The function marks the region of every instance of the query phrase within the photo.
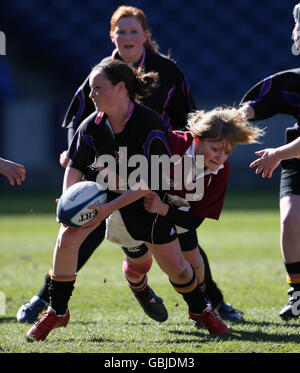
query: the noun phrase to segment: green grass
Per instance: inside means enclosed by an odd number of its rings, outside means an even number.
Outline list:
[[[187,315],[187,308],[182,299],[171,287],[166,275],[154,264],[149,274],[149,282],[156,292],[163,298],[169,313],[169,319],[161,324],[151,320],[142,311],[125,283],[122,271],[123,254],[120,248],[106,241],[96,251],[84,268],[80,271],[70,303],[71,319],[68,327],[54,330],[45,342],[27,343],[24,337],[30,325],[18,324],[15,320],[16,312],[20,305],[38,291],[51,264],[53,248],[58,228],[53,211],[56,196],[29,196],[25,199],[18,195],[12,207],[4,194],[0,199],[0,290],[6,294],[6,314],[0,317],[0,352],[7,353],[35,352],[60,353],[135,353],[175,352],[192,353],[269,353],[300,352],[300,321],[285,323],[276,315],[287,300],[284,268],[279,247],[279,215],[276,192],[265,196],[244,196],[232,194],[228,196],[220,221],[207,220],[198,231],[199,241],[209,257],[215,279],[223,291],[226,300],[244,312],[244,322],[228,323],[233,333],[229,336],[210,336],[206,330],[196,330]]]

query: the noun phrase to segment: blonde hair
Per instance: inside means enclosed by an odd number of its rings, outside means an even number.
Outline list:
[[[124,6],[119,6],[113,14],[111,18],[110,25],[110,35],[112,38],[112,35],[120,19],[128,17],[135,17],[140,23],[144,31],[147,31],[147,39],[144,44],[144,47],[149,49],[150,50],[155,53],[159,53],[159,48],[158,44],[151,39],[151,32],[148,27],[147,23],[147,19],[145,14],[141,9],[131,6],[126,6],[122,5]]]
[[[207,112],[203,111],[197,111],[188,114],[187,128],[195,138],[200,138],[201,140],[208,139],[212,141],[224,141],[228,148],[230,153],[237,144],[246,144],[259,143],[258,139],[265,134],[264,130],[250,124],[236,108],[230,107],[226,108],[222,107],[217,107],[212,110]]]

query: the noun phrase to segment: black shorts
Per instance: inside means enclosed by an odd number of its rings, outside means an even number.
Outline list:
[[[280,189],[280,198],[290,195],[300,195],[300,160],[296,158],[281,161],[281,165],[282,171],[281,170]],[[285,145],[293,141],[300,136],[300,128],[297,126],[286,129],[285,140]]]
[[[127,256],[131,258],[138,258],[146,254],[149,249],[148,248],[145,244],[143,244],[137,247],[129,248],[122,247],[122,249]]]
[[[300,171],[292,169],[282,169],[281,173],[280,186],[280,198],[283,198],[284,196],[293,195],[300,195]]]
[[[171,223],[167,222],[164,217],[153,213],[149,213],[144,209],[143,198],[142,198],[120,209],[119,210],[126,228],[133,239],[140,241],[148,242],[152,244],[165,244],[174,241],[177,237],[176,227]],[[120,195],[108,190],[108,202],[118,197]]]
[[[178,237],[182,252],[183,251],[190,251],[194,249],[198,246],[198,242],[197,233],[195,229],[181,234],[178,234]]]
[[[119,210],[123,219],[126,228],[131,237],[136,240],[141,241],[148,242],[154,245],[162,245],[174,241],[177,237],[176,229],[173,224],[166,221],[165,218],[157,214],[151,214],[146,211],[143,206],[136,206],[137,209],[133,208],[134,203],[133,203]]]
[[[169,223],[162,217],[160,215],[147,213],[146,211],[141,213],[137,212],[133,214],[125,213],[120,209],[121,214],[126,228],[130,235],[136,240],[152,243],[150,244],[165,244],[174,241],[177,237],[176,229],[173,224]]]
[[[182,252],[183,251],[190,251],[194,249],[198,246],[198,241],[197,234],[196,230],[192,230],[185,233],[179,234],[178,233],[178,237]],[[123,250],[125,254],[129,257],[134,258],[138,258],[144,255],[148,250],[147,246],[145,244],[141,244],[143,245],[137,247],[131,248],[126,248],[122,247]]]

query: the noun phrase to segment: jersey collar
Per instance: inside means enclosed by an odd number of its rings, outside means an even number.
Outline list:
[[[144,66],[146,54],[146,51],[144,47],[143,48],[142,55],[139,61],[135,64],[134,65],[139,68],[143,68]],[[123,60],[119,53],[117,47],[112,53],[112,57],[111,55],[112,60],[116,59],[120,59]]]
[[[195,142],[193,139],[191,146],[186,150],[185,155],[191,157],[193,160],[193,164],[196,166],[195,146]],[[212,171],[209,169],[204,169],[204,171],[198,174],[197,178],[196,179],[212,174],[217,175],[220,170],[224,168],[224,164],[221,164],[216,171]]]
[[[124,127],[130,118],[134,109],[134,104],[130,99],[128,109],[125,119],[124,120],[123,125]],[[103,112],[99,112],[96,117],[95,122],[95,123],[99,125],[101,122],[103,118],[105,113]]]

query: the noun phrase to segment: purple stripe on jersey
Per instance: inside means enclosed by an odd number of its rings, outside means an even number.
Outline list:
[[[171,157],[172,154],[171,149],[170,149],[165,135],[163,131],[158,130],[154,130],[148,135],[145,141],[143,146],[145,155],[149,162],[150,150],[150,146],[153,140],[157,138],[160,139],[165,146]]]
[[[164,121],[166,125],[169,130],[172,130],[172,125],[171,127],[170,119],[167,113],[164,111],[161,115],[161,117]]]
[[[289,104],[293,106],[298,107],[298,116],[300,113],[300,95],[294,92],[290,92],[282,90],[283,91],[281,91],[284,98]]]
[[[268,93],[271,88],[272,84],[272,77],[267,77],[263,82],[260,90],[259,95],[256,100],[253,100],[252,103],[254,104],[258,102],[263,99],[264,96]]]
[[[76,147],[74,152],[72,156],[71,157],[72,160],[75,159],[76,155],[77,155],[80,143],[80,136],[78,136],[77,139]]]
[[[85,100],[84,95],[82,89],[79,89],[76,93],[77,99],[78,97],[79,103],[80,105],[76,115],[73,121],[73,125],[74,123],[77,128],[77,123],[79,120],[84,110],[85,104]]]
[[[94,140],[92,136],[87,135],[83,135],[82,137],[85,142],[86,142],[89,147],[93,148],[94,146]]]
[[[164,121],[167,126],[168,129],[172,129],[171,122],[170,124],[170,119],[167,113],[166,114],[166,109],[169,104],[171,99],[175,92],[175,85],[171,87],[171,88],[168,92],[167,98],[163,106],[163,110],[161,116],[161,117]]]
[[[92,136],[87,135],[83,135],[82,138],[87,144],[89,146],[92,148],[94,148],[94,140]],[[77,139],[76,150],[75,149],[74,153],[71,158],[72,160],[75,159],[76,156],[78,152],[78,150],[80,146],[80,137],[79,135]]]
[[[187,78],[185,77],[182,83],[182,90],[187,99],[188,104],[189,108],[189,112],[192,112],[193,110],[191,99],[190,91],[190,87],[188,83]]]
[[[176,85],[172,86],[170,90],[168,91],[168,95],[164,105],[163,108],[165,110],[167,106],[168,106],[171,99],[175,92],[175,86]]]
[[[290,92],[282,90],[283,91],[281,91],[284,97],[291,105],[299,107],[300,105],[300,95],[294,92]]]

